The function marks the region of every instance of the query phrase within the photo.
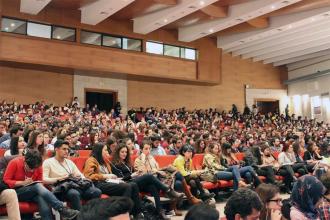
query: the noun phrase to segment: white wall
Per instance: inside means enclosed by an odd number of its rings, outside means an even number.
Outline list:
[[[119,78],[111,77],[111,74],[109,74],[94,72],[93,73],[86,71],[76,70],[74,75],[73,84],[74,92],[74,97],[78,97],[78,99],[82,106],[85,106],[85,88],[93,89],[97,89],[110,90],[118,92],[118,100],[121,104],[122,108],[122,113],[127,113],[127,80]]]
[[[314,79],[297,82],[292,84],[288,85],[288,94],[290,98],[292,106],[293,111],[295,114],[305,116],[309,118],[313,118],[330,122],[330,112],[329,95],[326,94],[330,92],[330,74],[325,76],[319,77]],[[322,71],[330,69],[330,59],[316,64],[309,65],[293,70],[289,71],[288,76],[289,79],[293,79],[299,77],[304,76],[315,73],[318,71]],[[321,114],[314,114],[314,104],[311,99],[319,100],[321,110]]]
[[[287,90],[283,89],[246,89],[246,103],[249,108],[252,109],[252,105],[255,104],[255,100],[258,99],[270,99],[279,100],[279,104],[280,112],[284,114],[286,106],[288,103]]]

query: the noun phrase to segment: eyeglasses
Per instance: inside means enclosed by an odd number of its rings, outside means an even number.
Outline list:
[[[278,199],[269,200],[269,202],[276,202],[278,204],[282,204],[282,199],[280,198]]]

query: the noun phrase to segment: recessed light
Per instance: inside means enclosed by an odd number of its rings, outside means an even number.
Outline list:
[[[289,25],[288,28],[292,28],[292,25]]]
[[[209,29],[209,32],[212,33],[215,31],[213,29]]]
[[[113,39],[112,44],[116,44],[116,41],[114,40]]]
[[[276,8],[274,4],[273,6],[272,4],[271,9],[275,9]]]
[[[105,11],[100,12],[101,15],[109,15],[109,13]]]
[[[7,27],[3,28],[6,30],[4,31],[9,31],[9,28]]]
[[[167,23],[169,21],[166,19],[164,19],[164,22]]]
[[[11,23],[10,25],[11,27],[15,27],[17,25],[15,23]]]
[[[199,3],[201,6],[205,5],[205,2],[204,1],[200,1]]]
[[[61,39],[61,36],[57,35],[59,36],[56,36],[57,39]]]

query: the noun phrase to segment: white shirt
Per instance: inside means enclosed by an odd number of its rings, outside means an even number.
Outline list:
[[[74,162],[68,159],[64,159],[63,163],[61,163],[54,157],[47,159],[43,162],[42,168],[43,166],[43,180],[50,183],[55,183],[59,177],[63,177],[63,176],[71,174],[75,176],[80,176],[83,178],[85,178],[83,174],[82,174],[74,163]]]

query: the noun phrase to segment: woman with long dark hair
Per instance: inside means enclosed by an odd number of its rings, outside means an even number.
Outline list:
[[[23,149],[24,149],[26,145],[23,137],[22,136],[16,137],[17,136],[13,137],[12,136],[10,143],[10,149],[5,152],[4,156],[11,156],[18,155],[22,155]]]
[[[132,212],[136,219],[143,219],[143,215],[141,213],[141,202],[139,198],[139,189],[136,183],[132,182],[126,183],[119,179],[116,175],[112,174],[111,167],[109,161],[109,154],[107,145],[102,143],[97,143],[93,147],[91,155],[86,162],[84,168],[83,173],[85,177],[91,179],[94,183],[97,188],[101,189],[102,193],[106,194],[110,196],[123,196],[131,198],[134,202],[134,206]]]
[[[27,146],[26,148],[30,150],[35,150],[39,151],[40,154],[44,157],[46,153],[44,145],[43,133],[39,131],[33,131],[30,136],[28,142]],[[24,152],[23,153],[24,155]]]
[[[160,219],[169,219],[161,208],[160,199],[160,190],[166,193],[168,197],[172,199],[176,199],[181,198],[183,194],[175,192],[173,189],[165,185],[159,180],[151,174],[143,174],[140,172],[134,172],[133,168],[131,164],[130,150],[128,148],[125,143],[121,143],[116,147],[111,163],[111,167],[112,171],[117,177],[121,178],[126,182],[135,182],[138,186],[141,192],[149,192],[154,197],[157,211],[160,215]]]

